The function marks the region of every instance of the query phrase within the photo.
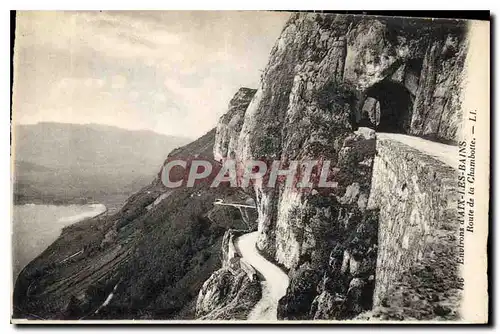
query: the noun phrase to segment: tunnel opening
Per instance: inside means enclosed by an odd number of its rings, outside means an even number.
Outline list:
[[[413,108],[413,98],[409,90],[399,83],[389,80],[385,80],[370,87],[366,92],[366,98],[362,108],[362,115],[359,126],[368,127],[374,129],[379,132],[402,133],[407,133],[410,125],[412,108]]]

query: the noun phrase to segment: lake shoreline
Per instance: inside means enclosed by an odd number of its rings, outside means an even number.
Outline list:
[[[99,203],[86,204],[82,205],[78,204],[59,205],[51,204],[44,204],[27,203],[23,204],[12,205],[16,217],[12,221],[12,241],[14,246],[12,255],[13,263],[13,279],[16,280],[19,274],[28,264],[39,256],[59,238],[61,237],[66,228],[90,219],[94,219],[107,214],[108,210],[106,205]]]

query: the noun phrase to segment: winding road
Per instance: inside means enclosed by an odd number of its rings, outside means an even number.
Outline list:
[[[243,234],[242,236],[236,238],[235,244],[243,259],[255,268],[265,279],[261,281],[262,291],[262,297],[248,316],[248,320],[277,320],[277,308],[279,299],[285,295],[289,283],[289,279],[286,273],[280,268],[264,258],[259,252],[256,247],[256,243],[259,231]]]

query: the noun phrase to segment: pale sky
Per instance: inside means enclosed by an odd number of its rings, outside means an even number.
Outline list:
[[[13,119],[15,123],[31,124],[43,121],[74,123],[94,123],[112,125],[129,129],[147,129],[166,134],[196,138],[212,128],[227,109],[227,104],[239,87],[257,88],[261,72],[265,67],[270,51],[290,14],[273,12],[170,12],[166,11],[126,12],[97,12],[18,12],[17,17],[14,64]]]

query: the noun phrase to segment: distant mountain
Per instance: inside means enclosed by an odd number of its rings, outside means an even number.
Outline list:
[[[110,126],[93,124],[39,123],[34,125],[18,125],[13,130],[14,183],[14,197],[16,202],[84,202],[90,200],[97,201],[111,194],[129,194],[136,191],[148,183],[159,170],[165,158],[171,150],[190,142],[188,138],[168,136],[145,130],[133,131]]]

